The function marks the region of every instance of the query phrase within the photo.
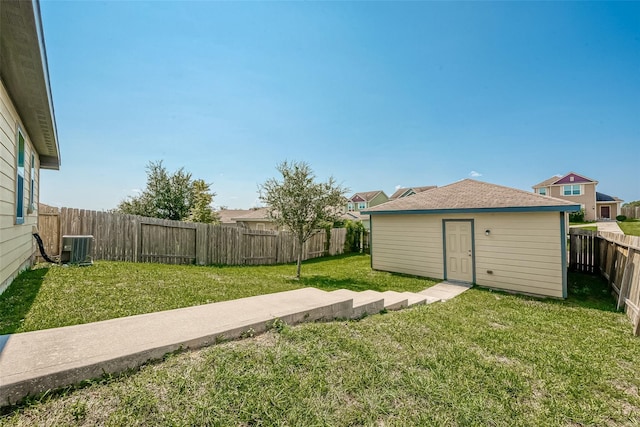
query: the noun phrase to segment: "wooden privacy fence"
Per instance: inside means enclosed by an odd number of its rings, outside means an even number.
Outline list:
[[[608,282],[617,301],[617,306],[619,310],[624,308],[633,325],[633,331],[636,336],[640,335],[640,237],[608,232],[599,232],[575,229],[570,229],[570,270],[588,272],[602,275]]]
[[[297,258],[297,243],[292,233],[271,231],[253,230],[239,227],[175,221],[104,212],[67,208],[56,208],[40,205],[38,226],[47,254],[51,256],[59,254],[63,235],[94,235],[93,259],[98,260],[141,262],[155,262],[173,264],[194,264],[258,265],[294,262]],[[319,230],[303,246],[303,260],[326,255],[343,254],[347,229],[332,229],[328,240],[326,230]]]
[[[631,218],[640,219],[640,207],[628,206],[626,207],[622,207],[621,210],[621,215],[623,215],[627,217],[627,218]]]

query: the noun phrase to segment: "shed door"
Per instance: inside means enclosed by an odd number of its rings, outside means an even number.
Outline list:
[[[473,280],[473,261],[472,228],[471,221],[445,221],[445,247],[446,279],[471,283]]]
[[[609,219],[610,217],[610,206],[601,206],[601,218],[604,218]]]

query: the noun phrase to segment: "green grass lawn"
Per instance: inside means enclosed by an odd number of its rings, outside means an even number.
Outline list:
[[[570,221],[569,224],[571,226],[580,225],[591,224],[595,224],[595,221],[591,221],[575,222]]]
[[[0,425],[15,426],[39,425],[294,426],[625,426],[640,424],[640,339],[632,337],[626,315],[616,312],[605,283],[591,276],[570,275],[570,299],[559,301],[516,296],[475,288],[450,301],[369,317],[362,320],[303,324],[247,339],[167,356],[164,361],[149,364],[120,376],[94,381],[76,389],[46,395],[0,417]],[[337,260],[359,270],[365,256]],[[412,288],[414,279],[394,276],[393,280]],[[321,261],[315,268],[335,265],[333,261]]]
[[[582,230],[597,231],[597,226],[593,225],[595,226],[588,226],[574,227]]]
[[[618,223],[619,226],[625,234],[629,235],[640,236],[640,219],[629,219]]]
[[[179,266],[109,262],[98,262],[92,267],[43,267],[21,274],[0,297],[0,334],[29,331],[91,322],[132,315],[209,303],[312,286],[327,290],[343,288],[358,290],[370,289],[377,290],[420,291],[436,283],[424,278],[409,277],[370,270],[370,256],[352,255],[304,262],[301,280],[295,280],[295,265],[224,267]]]

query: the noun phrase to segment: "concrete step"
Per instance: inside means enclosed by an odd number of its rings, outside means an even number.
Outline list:
[[[402,292],[402,294],[407,296],[408,302],[408,307],[416,305],[430,304],[441,300],[434,297],[412,292]]]
[[[385,291],[381,293],[384,297],[384,308],[388,310],[399,310],[408,307],[408,300],[407,296],[400,292],[392,291]]]
[[[391,291],[387,291],[381,292],[370,290],[360,291],[359,294],[369,296],[372,298],[381,298],[384,300],[384,304],[383,308],[387,310],[397,310],[408,307],[408,303],[407,296],[403,295],[399,292]]]
[[[344,289],[340,289],[330,292],[333,294],[342,296],[345,298],[351,298],[353,301],[353,309],[351,314],[343,317],[354,319],[362,318],[365,315],[371,315],[379,313],[380,311],[384,309],[384,298],[380,293],[358,292]]]

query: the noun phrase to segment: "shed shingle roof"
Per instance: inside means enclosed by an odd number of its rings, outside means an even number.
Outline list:
[[[470,179],[465,179],[458,182],[417,194],[410,197],[400,198],[365,210],[364,213],[370,213],[394,211],[448,210],[465,209],[473,209],[551,207],[562,207],[577,206],[576,204],[563,200],[545,196],[541,196],[530,192]]]

